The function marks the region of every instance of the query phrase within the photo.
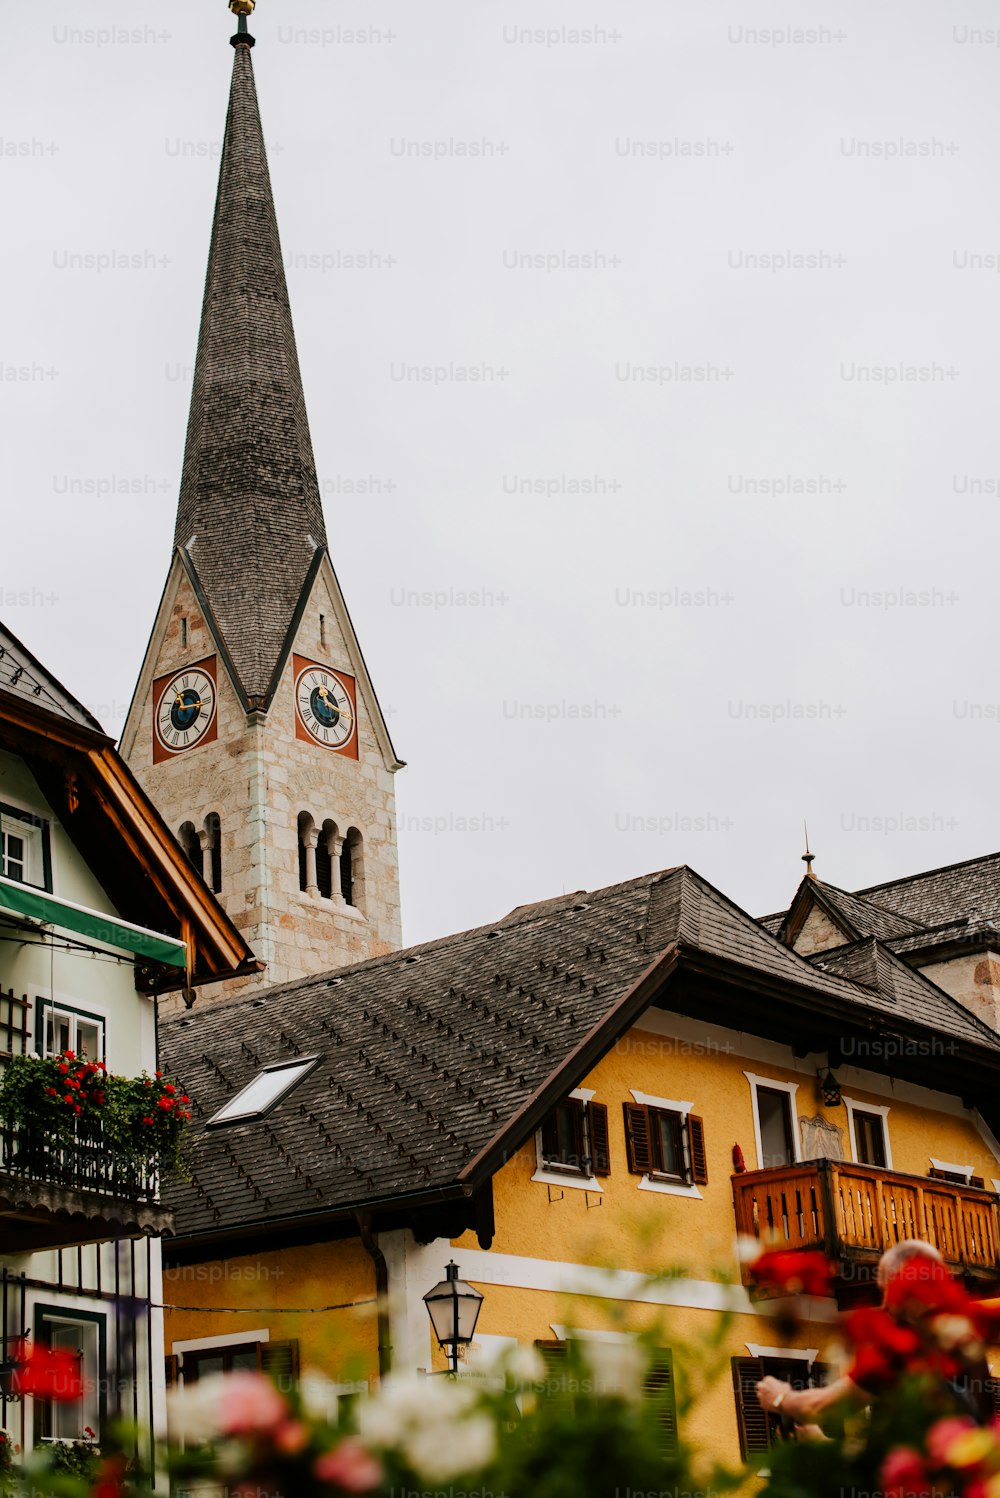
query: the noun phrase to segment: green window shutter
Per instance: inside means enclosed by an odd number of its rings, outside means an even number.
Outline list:
[[[732,1357],[732,1368],[741,1453],[744,1460],[771,1449],[770,1422],[756,1395],[756,1385],[764,1376],[763,1359],[748,1357]]]
[[[653,1170],[652,1135],[651,1124],[648,1108],[632,1103],[624,1103],[625,1131],[628,1162],[628,1168],[631,1173],[646,1174]]]
[[[655,1354],[645,1382],[645,1394],[655,1410],[660,1451],[664,1457],[676,1456],[678,1444],[676,1393],[672,1352],[668,1349],[659,1349]]]
[[[607,1176],[611,1174],[608,1111],[605,1105],[592,1102],[588,1105],[588,1121],[592,1168],[594,1176]]]
[[[568,1371],[568,1350],[565,1342],[553,1341],[537,1341],[535,1345],[545,1364],[545,1378],[542,1396],[548,1409],[560,1418],[572,1420],[574,1413],[574,1401],[569,1382]]]
[[[290,1392],[298,1378],[299,1372],[299,1344],[296,1339],[275,1342],[262,1342],[260,1346],[261,1368],[272,1380],[282,1392]]]
[[[708,1184],[708,1178],[703,1119],[690,1113],[687,1120],[692,1176],[692,1181],[696,1184]]]

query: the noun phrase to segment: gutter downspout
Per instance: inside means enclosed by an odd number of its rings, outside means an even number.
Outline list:
[[[392,1364],[391,1332],[389,1310],[389,1277],[387,1261],[379,1246],[377,1233],[373,1229],[370,1213],[354,1213],[361,1243],[373,1262],[374,1267],[377,1308],[377,1330],[379,1375],[381,1380],[391,1372]]]

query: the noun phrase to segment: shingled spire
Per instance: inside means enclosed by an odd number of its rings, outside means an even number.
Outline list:
[[[236,51],[207,274],[175,536],[193,571],[250,705],[267,707],[274,674],[318,550],[327,545],[252,66],[253,38],[246,32],[245,11],[240,12],[240,32],[231,39]]]

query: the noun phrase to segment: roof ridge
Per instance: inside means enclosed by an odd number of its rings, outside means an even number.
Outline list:
[[[545,902],[540,902],[542,909],[528,906],[524,919],[513,921],[508,917],[434,938],[323,972],[307,975],[281,984],[255,989],[248,993],[201,1008],[200,1013],[204,1015],[225,1012],[230,1015],[233,1010],[263,1001],[269,1003],[285,994],[332,982],[422,956],[438,948],[494,932],[499,937],[513,928],[524,926],[546,914]],[[583,891],[589,905],[595,898],[647,885],[652,886],[685,866],[650,873],[609,885],[595,891]],[[161,1025],[173,1026],[189,1016],[184,1013],[161,1019]],[[574,908],[566,905],[560,913],[571,914]]]
[[[991,853],[926,870],[913,874],[870,886],[856,891],[845,891],[863,897],[872,891],[882,890],[913,883],[926,878],[979,864],[984,864],[992,860],[1000,860],[1000,850]]]
[[[913,935],[927,928],[910,916],[892,907],[881,905],[875,901],[865,899],[861,892],[844,889],[827,881],[817,879],[813,881],[822,888],[830,890],[837,894],[843,895],[850,899],[854,899],[884,914],[906,922],[914,927]]]

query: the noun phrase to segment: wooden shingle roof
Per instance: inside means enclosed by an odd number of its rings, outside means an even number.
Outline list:
[[[430,1194],[470,1190],[530,1137],[543,1111],[575,1085],[652,1003],[718,1022],[767,1033],[786,999],[802,1034],[819,1036],[854,1025],[868,1031],[886,1024],[929,1036],[945,1029],[985,1071],[1000,1070],[1000,1040],[948,996],[894,960],[854,968],[845,954],[824,970],[790,950],[690,869],[680,868],[520,910],[498,923],[342,969],[170,1020],[161,1029],[162,1066],[180,1077],[195,1102],[194,1176],[171,1190],[179,1237],[208,1237],[276,1222],[377,1209]],[[301,1056],[319,1056],[319,1064],[262,1120],[205,1129],[207,1120],[267,1065]]]

